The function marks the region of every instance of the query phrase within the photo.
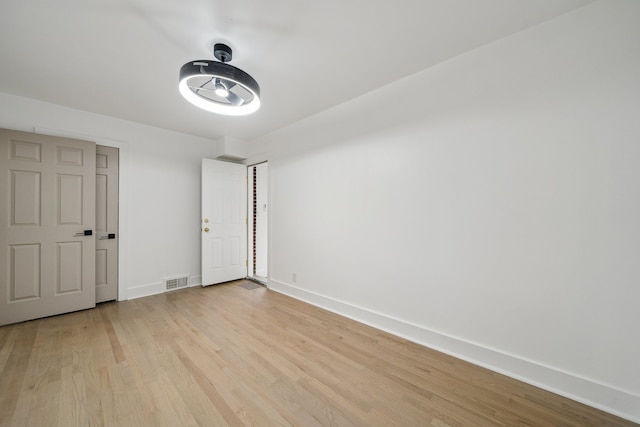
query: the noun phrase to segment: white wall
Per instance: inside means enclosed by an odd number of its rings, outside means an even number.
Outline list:
[[[269,208],[268,203],[268,163],[262,163],[255,166],[256,172],[257,193],[256,196],[257,211],[256,218],[256,275],[263,277],[268,277],[268,212]]]
[[[0,127],[32,132],[46,133],[95,140],[98,144],[119,146],[121,156],[121,163],[120,262],[121,300],[163,291],[163,278],[189,274],[193,285],[200,283],[200,165],[202,157],[214,158],[219,154],[216,142],[139,124],[2,93],[0,93]]]
[[[268,159],[271,184],[270,287],[606,410],[640,422],[640,119],[640,2],[632,0],[601,1],[527,31],[478,49],[259,139],[249,162]]]

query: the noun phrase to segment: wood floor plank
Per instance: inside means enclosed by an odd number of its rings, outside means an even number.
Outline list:
[[[28,372],[29,361],[37,332],[37,328],[33,325],[25,324],[17,324],[19,325],[8,326],[4,328],[15,328],[15,334],[7,334],[9,337],[13,335],[15,338],[12,342],[13,347],[6,363],[0,375],[0,422],[0,426],[7,425],[11,425],[12,420],[12,416],[16,411],[23,386],[24,380]],[[1,346],[4,347],[4,341]]]
[[[94,309],[0,328],[0,427],[32,425],[45,426],[370,426],[382,425],[447,427],[462,426],[633,426],[630,422],[334,314],[265,289],[245,289],[241,281],[204,288],[193,288],[125,302],[101,304]]]

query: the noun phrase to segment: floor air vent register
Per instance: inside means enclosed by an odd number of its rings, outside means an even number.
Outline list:
[[[165,290],[168,291],[184,288],[188,287],[188,276],[182,276],[184,277],[179,277],[169,278],[165,279]]]

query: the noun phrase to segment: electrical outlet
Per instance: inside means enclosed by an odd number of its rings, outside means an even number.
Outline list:
[[[292,273],[292,282],[295,283],[296,283],[297,279],[297,275],[296,273]]]

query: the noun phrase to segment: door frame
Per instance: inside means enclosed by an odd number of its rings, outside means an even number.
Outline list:
[[[55,136],[79,139],[93,142],[98,145],[114,147],[119,149],[119,181],[118,204],[118,290],[117,301],[123,301],[128,299],[127,288],[128,290],[128,284],[126,280],[128,268],[127,261],[128,212],[129,208],[127,202],[128,198],[129,178],[129,144],[124,141],[115,140],[102,137],[40,126],[34,126],[34,132],[45,135]]]

